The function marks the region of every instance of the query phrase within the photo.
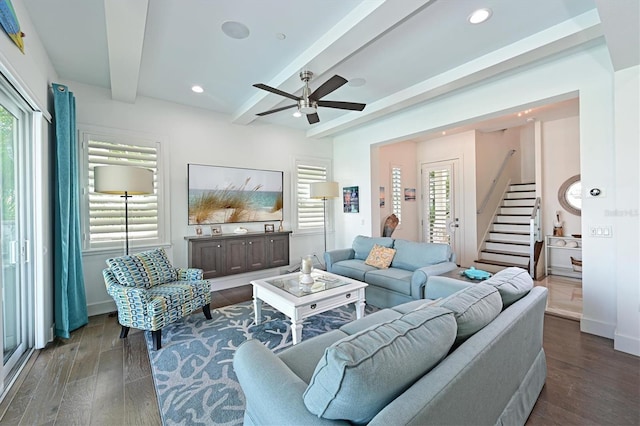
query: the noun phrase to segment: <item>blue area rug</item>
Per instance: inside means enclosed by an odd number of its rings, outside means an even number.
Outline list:
[[[232,366],[232,360],[237,347],[249,338],[257,339],[276,352],[292,345],[291,325],[285,316],[265,303],[262,308],[262,324],[255,325],[252,301],[212,310],[212,320],[206,320],[202,312],[197,312],[167,327],[162,330],[162,348],[157,351],[152,350],[151,332],[146,332],[146,339],[159,406],[164,425],[242,425],[244,413],[245,399]],[[304,340],[336,328],[355,319],[355,308],[353,304],[316,315],[304,321],[302,334]],[[367,313],[373,309],[367,306]]]

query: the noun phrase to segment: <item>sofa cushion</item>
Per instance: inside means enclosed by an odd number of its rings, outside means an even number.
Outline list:
[[[451,249],[449,245],[437,243],[426,243],[414,242],[403,240],[395,240],[394,246],[396,253],[392,262],[392,267],[413,271],[419,268],[448,261],[451,255]]]
[[[394,239],[387,237],[368,237],[359,235],[354,238],[352,246],[355,253],[355,259],[365,260],[368,256],[370,252],[376,244],[380,246],[385,247],[391,248],[394,244]]]
[[[391,248],[383,247],[379,245],[375,244],[365,261],[365,264],[381,269],[387,269],[390,265],[393,259],[396,250]]]
[[[364,260],[351,259],[337,262],[333,264],[331,271],[333,273],[344,276],[361,281],[365,281],[365,273],[376,270],[376,268],[365,264]]]
[[[457,330],[456,343],[460,343],[484,327],[496,318],[500,313],[502,309],[502,300],[498,291],[495,287],[488,285],[478,283],[457,292],[437,303],[438,305],[446,308],[454,312],[455,317],[457,324]]]
[[[357,334],[345,338],[328,347],[319,363],[303,396],[307,409],[321,418],[330,419],[342,419],[357,423],[367,423],[383,408],[425,374],[446,356],[455,339],[456,325],[452,312],[440,307],[430,307],[408,313],[392,321],[376,325]]]
[[[160,248],[132,255],[128,255],[120,257],[107,259],[106,262],[109,267],[120,284],[125,286],[149,288],[161,284],[172,282],[177,280],[177,271],[171,264],[164,249]]]
[[[482,282],[487,285],[491,285],[497,288],[502,298],[503,309],[525,296],[533,287],[533,280],[527,271],[521,268],[515,267],[510,267],[498,272],[493,276]]]
[[[383,309],[370,314],[369,314],[355,321],[349,322],[340,327],[341,331],[349,335],[359,333],[371,327],[384,322],[389,322],[400,317],[402,314],[392,309]]]
[[[412,272],[403,269],[393,268],[385,269],[369,271],[365,275],[365,280],[368,284],[407,295],[411,295],[411,284]]]

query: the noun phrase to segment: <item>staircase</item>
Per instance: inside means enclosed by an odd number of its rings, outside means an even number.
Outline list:
[[[479,254],[479,259],[474,262],[476,268],[495,273],[507,267],[516,266],[529,270],[531,244],[530,219],[536,202],[535,183],[526,184],[512,184],[506,193],[501,206],[494,218],[491,228]]]

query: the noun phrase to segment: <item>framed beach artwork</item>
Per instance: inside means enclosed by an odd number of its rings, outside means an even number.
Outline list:
[[[385,205],[385,188],[384,186],[380,186],[379,197],[379,204],[380,208],[383,208]]]
[[[343,213],[359,213],[359,186],[353,186],[349,187],[343,187]]]
[[[416,189],[414,188],[405,188],[404,191],[404,200],[407,201],[416,201]]]
[[[192,164],[188,164],[188,225],[259,222],[271,222],[283,220],[283,171],[277,171],[239,168]]]

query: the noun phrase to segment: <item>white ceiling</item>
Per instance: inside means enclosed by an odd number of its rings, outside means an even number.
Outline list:
[[[589,45],[605,36],[616,64],[623,66],[638,64],[638,0],[386,0],[24,0],[31,18],[60,78],[111,89],[113,99],[134,103],[137,96],[146,96],[228,114],[230,121],[245,125],[255,120],[306,130],[309,137],[329,136],[377,118],[552,55]],[[256,113],[293,103],[288,99],[251,87],[260,82],[299,95],[302,85],[298,73],[306,69],[313,71],[312,90],[335,74],[367,81],[363,86],[344,85],[324,99],[367,103],[362,113],[319,108],[320,124],[309,125],[304,118],[292,118],[291,109],[259,118]],[[250,36],[241,40],[229,38],[220,29],[225,21],[238,21],[249,27]],[[494,11],[490,20],[477,26],[466,22],[470,12],[482,6]],[[570,110],[565,103],[557,108],[559,114],[577,114],[576,101]],[[194,94],[190,89],[195,83],[206,89],[203,94]],[[494,118],[489,127],[508,127]],[[277,39],[278,32],[287,35],[284,40]]]

